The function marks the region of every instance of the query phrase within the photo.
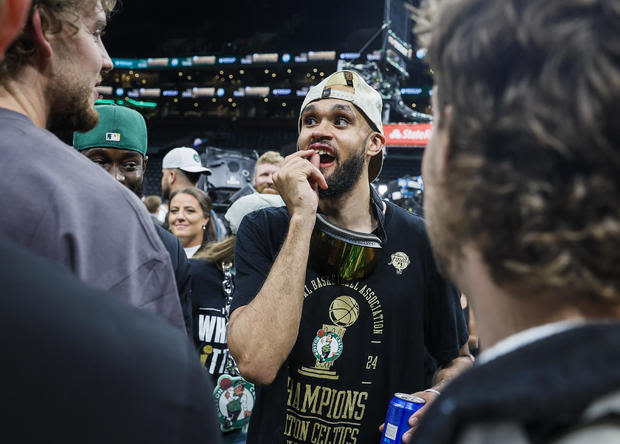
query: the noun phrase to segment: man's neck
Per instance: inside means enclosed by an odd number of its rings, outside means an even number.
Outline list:
[[[177,179],[174,184],[171,185],[170,194],[171,194],[177,191],[183,190],[187,188],[195,188],[195,185],[189,182],[190,181],[185,181],[181,180],[179,176],[177,174]]]
[[[534,295],[531,291],[508,290],[496,284],[491,278],[488,268],[475,248],[470,246],[464,246],[462,251],[463,255],[458,271],[453,269],[453,276],[457,271],[459,278],[457,283],[468,298],[476,317],[476,324],[482,344],[486,350],[499,341],[519,332],[531,328],[562,321],[581,321],[590,319],[619,318],[620,312],[619,307],[595,307],[586,303],[581,307],[567,300],[568,296],[561,292],[543,292]]]
[[[337,225],[350,230],[366,233],[370,233],[376,229],[378,222],[371,209],[370,202],[370,186],[366,178],[362,177],[351,191],[335,199],[321,199],[319,202],[319,207],[322,213],[326,215],[329,220]]]
[[[46,101],[44,92],[45,88],[40,76],[34,67],[27,65],[19,72],[19,82],[9,78],[3,85],[0,85],[0,107],[14,111],[27,116],[32,120],[35,125],[41,128],[47,128],[49,105]]]

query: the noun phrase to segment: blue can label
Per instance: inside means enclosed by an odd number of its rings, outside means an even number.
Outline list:
[[[390,403],[387,414],[383,436],[381,442],[383,444],[392,444],[396,443],[400,444],[402,441],[402,435],[409,429],[408,420],[413,413],[423,407],[425,400],[421,398],[412,395],[400,393],[396,393]]]

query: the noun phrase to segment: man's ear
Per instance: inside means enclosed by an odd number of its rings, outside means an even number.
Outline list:
[[[147,167],[148,160],[148,156],[145,155],[143,159],[143,172],[145,172]]]
[[[37,49],[41,53],[44,58],[49,58],[53,52],[52,47],[42,27],[42,23],[41,19],[40,10],[37,8],[35,8],[32,17],[32,26],[33,40]]]
[[[0,61],[3,59],[6,48],[14,41],[22,30],[28,14],[31,2],[31,0],[4,0],[3,5],[0,9]]]
[[[369,135],[368,140],[366,146],[366,154],[372,157],[376,155],[382,155],[381,152],[384,147],[385,143],[385,137],[381,134],[377,132],[374,132]]]
[[[172,184],[176,181],[177,174],[175,170],[174,169],[170,169],[169,172],[169,179],[170,177],[169,184],[173,185]]]

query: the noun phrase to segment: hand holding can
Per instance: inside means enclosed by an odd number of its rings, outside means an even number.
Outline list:
[[[402,444],[402,437],[410,428],[408,421],[412,414],[424,406],[425,400],[417,396],[401,393],[396,393],[390,402],[382,435],[381,444]]]

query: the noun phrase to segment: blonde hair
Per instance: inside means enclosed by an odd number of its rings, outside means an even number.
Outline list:
[[[198,259],[202,259],[215,264],[221,269],[222,267],[222,263],[231,263],[234,258],[234,247],[237,236],[233,235],[219,242],[208,244],[204,249],[202,248],[192,257]]]
[[[285,159],[278,152],[272,151],[267,151],[260,156],[257,160],[255,165],[254,176],[256,176],[257,166],[264,164],[269,164],[279,166],[281,166]]]

